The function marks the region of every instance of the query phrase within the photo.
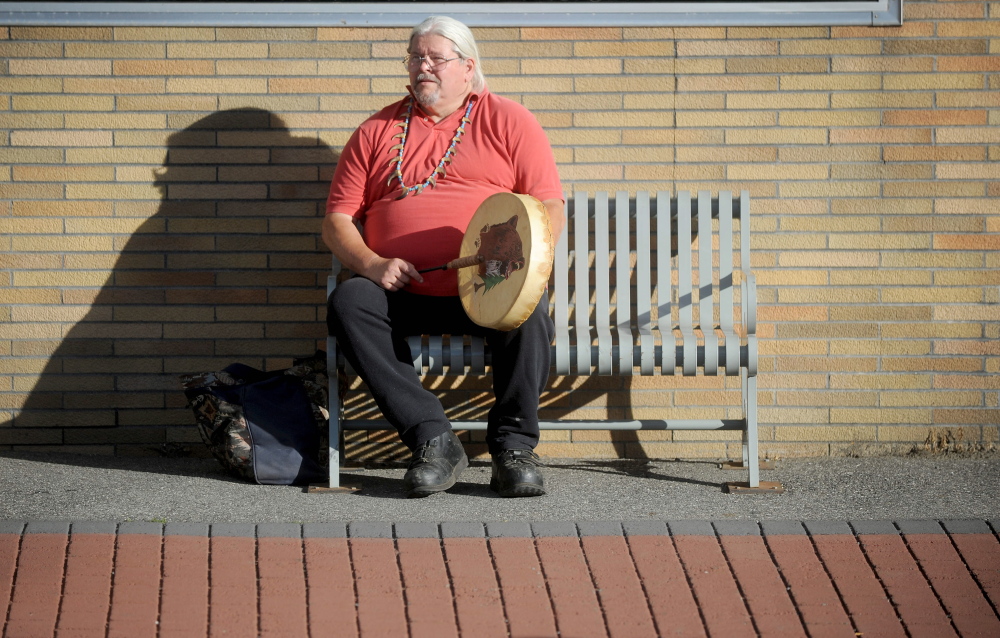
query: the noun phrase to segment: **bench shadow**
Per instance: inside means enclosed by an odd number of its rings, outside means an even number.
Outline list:
[[[117,468],[117,460],[83,460],[79,455],[207,456],[177,376],[217,370],[237,361],[261,369],[287,368],[293,358],[312,355],[325,338],[325,283],[331,259],[319,236],[320,220],[338,154],[313,132],[303,136],[293,133],[280,116],[260,108],[239,108],[188,116],[168,138],[161,166],[152,172],[146,163],[118,166],[119,180],[96,205],[108,208],[98,218],[68,217],[62,276],[85,282],[108,271],[104,284],[63,288],[61,303],[38,310],[49,316],[38,321],[62,321],[62,335],[33,343],[40,371],[12,422],[0,423],[1,443],[24,451],[72,453],[71,463]],[[154,149],[142,148],[126,156],[139,158]]]

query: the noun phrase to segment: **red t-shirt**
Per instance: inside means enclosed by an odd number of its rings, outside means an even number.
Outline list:
[[[469,221],[485,198],[499,192],[527,194],[541,200],[564,198],[551,147],[539,123],[527,109],[517,103],[484,90],[469,97],[475,101],[465,131],[443,178],[439,176],[436,186],[397,200],[402,191],[398,179],[392,179],[398,150],[390,150],[401,140],[392,138],[403,130],[395,125],[404,121],[408,97],[387,107],[369,118],[356,130],[343,150],[334,173],[326,212],[348,214],[363,224],[365,241],[374,252],[386,258],[402,258],[420,269],[442,265],[457,257]],[[447,150],[464,115],[467,103],[435,125],[415,102],[407,137],[402,168],[403,179],[407,187],[425,182]],[[414,293],[439,296],[458,295],[456,271],[437,271],[424,274],[424,284],[413,282],[406,289]]]

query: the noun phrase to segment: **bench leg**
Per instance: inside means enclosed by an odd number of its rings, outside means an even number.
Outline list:
[[[328,431],[328,483],[308,486],[307,493],[348,493],[357,491],[361,487],[357,485],[341,485],[340,481],[341,451],[341,401],[337,368],[336,345],[335,339],[331,337],[327,341],[327,357],[329,430]]]
[[[743,465],[748,471],[748,483],[735,482],[725,483],[723,487],[724,491],[731,493],[783,493],[783,487],[777,482],[760,481],[760,467],[758,442],[759,438],[757,416],[757,376],[750,376],[746,370],[741,370],[741,386],[746,427],[743,431],[743,444],[742,448]]]

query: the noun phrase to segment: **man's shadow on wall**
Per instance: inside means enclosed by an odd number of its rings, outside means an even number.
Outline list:
[[[48,349],[50,357],[8,432],[14,445],[65,446],[62,451],[128,454],[204,454],[177,375],[217,370],[235,361],[270,369],[289,365],[292,358],[311,355],[325,336],[325,285],[331,259],[318,234],[323,207],[338,154],[315,136],[295,137],[278,115],[262,109],[244,108],[215,112],[170,135],[163,165],[152,177],[161,197],[157,210],[126,239],[116,237],[111,275],[100,290],[65,288],[61,313],[75,317],[72,306],[88,307],[84,316]],[[106,253],[67,252],[65,269],[99,269]],[[143,202],[114,201],[116,218],[143,217]],[[114,219],[107,219],[109,232],[115,232]]]

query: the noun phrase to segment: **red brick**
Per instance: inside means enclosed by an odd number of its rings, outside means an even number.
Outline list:
[[[489,541],[505,606],[509,629],[511,638],[554,638],[558,636],[553,612],[533,540],[529,538],[496,538]]]
[[[776,535],[765,538],[775,561],[789,587],[796,606],[810,636],[844,636],[849,638],[855,635],[850,619],[843,607],[837,592],[819,560],[807,535]]]
[[[254,538],[244,537],[212,537],[210,541],[210,577],[209,624],[211,636],[253,636],[258,634],[258,598],[256,556],[256,543]]]
[[[406,635],[407,625],[403,592],[393,543],[390,539],[358,538],[351,541],[351,552],[356,578],[358,605],[358,618],[360,634],[366,638],[383,636],[389,638]]]
[[[163,555],[160,624],[160,638],[192,638],[196,636],[206,636],[208,632],[209,570],[209,537],[170,535],[163,538]]]
[[[896,535],[861,535],[859,539],[868,559],[892,600],[898,614],[911,637],[940,638],[957,635],[926,580],[904,544],[902,538]]]
[[[681,535],[673,538],[678,553],[704,618],[709,635],[740,636],[752,636],[756,634],[749,614],[732,573],[729,569],[717,539],[713,536]]]
[[[904,537],[909,549],[916,558],[960,634],[964,636],[1000,636],[1000,622],[973,578],[946,534],[913,534]]]
[[[629,536],[628,541],[639,576],[643,583],[654,619],[661,632],[668,627],[678,635],[691,636],[706,636],[705,627],[700,617],[698,608],[672,541],[669,536]]]
[[[305,556],[309,626],[311,638],[356,638],[358,634],[356,595],[347,539],[327,538],[308,538],[303,540]]]
[[[815,548],[826,569],[832,578],[859,633],[866,635],[892,637],[902,637],[906,634],[883,588],[867,563],[855,537],[847,535],[817,535],[812,537]]]
[[[259,612],[260,636],[303,636],[308,635],[306,601],[306,588],[301,539],[277,537],[258,538],[258,570]]]
[[[641,583],[635,569],[624,538],[619,536],[583,536],[581,541],[604,611],[610,638],[627,638],[657,635]]]
[[[806,636],[804,629],[784,583],[773,562],[762,538],[758,536],[724,536],[718,538],[734,575],[739,582],[757,630],[761,635],[790,636]]]
[[[537,539],[536,544],[538,554],[549,590],[559,635],[580,638],[607,636],[605,625],[589,571],[578,539],[565,537],[543,537]]]
[[[125,638],[155,637],[157,633],[161,571],[161,560],[162,537],[154,535],[127,534],[118,536],[112,587],[111,609],[108,636],[118,636]]]
[[[485,539],[476,538],[449,538],[442,540],[451,578],[459,629],[462,635],[486,638],[490,636],[507,637],[507,630],[499,588]]]
[[[22,537],[9,613],[6,627],[5,636],[50,636],[54,634],[59,605],[68,534],[27,534]]]
[[[65,577],[57,630],[58,636],[92,636],[103,635],[107,625],[112,585],[111,581],[116,539],[115,534],[73,534],[70,538],[65,569]]]
[[[397,540],[400,568],[405,592],[410,638],[458,637],[457,627],[447,571],[442,553],[440,540],[432,538],[407,538]]]

